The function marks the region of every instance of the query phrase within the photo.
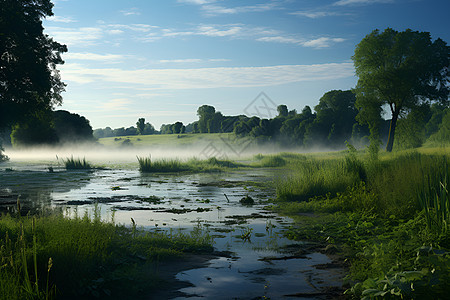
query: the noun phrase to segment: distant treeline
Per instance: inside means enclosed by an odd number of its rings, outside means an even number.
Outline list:
[[[338,149],[344,147],[346,141],[356,146],[368,145],[370,132],[367,125],[360,125],[357,121],[358,110],[355,106],[356,97],[353,91],[332,90],[323,95],[313,110],[309,106],[305,106],[301,111],[291,110],[285,105],[279,105],[276,109],[277,115],[272,118],[262,118],[255,116],[240,115],[236,116],[225,116],[211,105],[202,105],[197,109],[198,120],[186,125],[179,121],[172,124],[163,124],[158,132],[153,125],[141,118],[136,123],[136,127],[120,128],[113,129],[109,127],[93,130],[89,122],[85,117],[62,110],[37,115],[29,118],[27,122],[15,124],[12,128],[1,131],[0,136],[4,145],[27,146],[46,144],[91,142],[98,138],[140,135],[165,134],[228,133],[234,132],[238,137],[253,137],[257,143],[273,142],[286,147],[302,147],[306,148],[323,147]],[[437,142],[450,142],[450,107],[437,103],[431,105],[423,104],[399,118],[396,134],[395,147],[399,149],[419,147],[428,139]],[[389,130],[390,120],[386,120],[380,117],[377,126],[380,139],[385,143]]]
[[[358,146],[368,145],[370,132],[368,125],[360,125],[357,120],[358,110],[355,106],[356,97],[353,91],[332,90],[323,95],[313,110],[309,106],[305,106],[300,113],[295,110],[289,110],[286,105],[278,105],[277,110],[277,115],[268,119],[255,116],[251,117],[243,115],[233,116],[225,116],[211,105],[202,105],[197,109],[198,120],[185,126],[182,122],[178,121],[172,124],[163,124],[158,131],[149,123],[142,118],[138,120],[135,127],[113,129],[109,127],[94,130],[94,137],[99,138],[138,135],[160,134],[207,133],[228,133],[233,132],[240,137],[253,137],[258,143],[273,142],[285,146],[312,148],[310,147],[343,148],[346,141]],[[401,118],[398,122],[396,148],[407,148],[418,147],[431,137],[435,140],[449,140],[450,109],[442,104],[436,103],[431,105],[423,104]],[[378,121],[379,136],[383,142],[387,141],[390,121],[380,117]]]

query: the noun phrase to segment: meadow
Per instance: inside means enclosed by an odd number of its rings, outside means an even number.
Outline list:
[[[293,170],[290,174],[278,180],[276,185],[277,201],[271,209],[294,218],[295,223],[287,233],[292,239],[317,241],[323,249],[332,249],[334,254],[340,255],[342,264],[348,269],[346,294],[350,297],[365,299],[399,298],[406,299],[444,299],[450,292],[450,232],[448,226],[450,219],[450,200],[448,190],[450,186],[450,152],[445,148],[422,148],[415,150],[380,155],[379,159],[373,159],[349,146],[349,150],[342,153],[309,155],[290,155],[284,158],[290,160],[287,165]]]
[[[235,169],[245,173],[260,169],[270,172],[277,171],[272,180],[264,183],[265,188],[275,190],[275,199],[266,199],[266,209],[292,218],[293,222],[285,231],[285,236],[294,241],[314,243],[314,250],[329,254],[334,259],[333,263],[346,270],[345,297],[363,299],[399,298],[442,299],[449,293],[450,271],[450,200],[448,191],[450,186],[450,153],[446,147],[424,147],[419,149],[374,155],[349,145],[347,150],[331,152],[311,153],[280,152],[275,154],[250,154],[237,160],[212,158],[207,159],[157,158],[150,156],[137,156],[133,165],[142,174],[172,173],[176,176],[192,173],[221,173],[233,179]],[[44,212],[38,215],[21,215],[18,201],[18,213],[4,215],[0,220],[1,248],[0,293],[10,299],[48,299],[62,296],[66,299],[116,297],[135,295],[149,294],[161,287],[164,282],[158,278],[157,266],[164,262],[183,259],[188,254],[213,253],[213,239],[199,227],[190,234],[174,231],[152,232],[139,230],[133,220],[129,227],[115,223],[114,216],[108,221],[102,220],[97,210],[68,218],[61,212]],[[157,145],[165,140],[174,145],[189,140],[168,135],[141,137],[132,144]],[[63,160],[66,170],[81,169],[95,170],[96,166],[84,158],[71,157]],[[217,181],[206,185],[244,186],[245,190],[252,191],[250,182]],[[120,143],[112,139],[101,139],[101,144]],[[195,145],[201,137],[197,137],[183,147]],[[213,199],[200,200],[206,208]],[[216,141],[221,137],[213,135],[207,142]],[[244,230],[250,241],[251,227]],[[227,206],[239,205],[230,202],[226,194]],[[185,210],[186,201],[179,210]]]

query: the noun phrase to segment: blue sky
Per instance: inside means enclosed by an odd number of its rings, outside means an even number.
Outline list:
[[[187,124],[197,119],[196,110],[200,105],[209,104],[225,115],[242,115],[262,91],[276,104],[283,104],[299,111],[306,105],[314,107],[325,92],[335,89],[345,90],[354,87],[357,81],[351,59],[356,44],[374,29],[384,30],[387,26],[400,31],[407,29],[430,32],[434,40],[439,37],[448,43],[450,39],[450,0],[260,0],[250,1],[218,0],[131,0],[123,1],[101,0],[54,0],[54,16],[44,20],[45,31],[57,41],[68,46],[69,52],[64,55],[65,64],[60,67],[62,79],[67,85],[63,104],[60,108],[86,116],[94,128],[109,126],[113,128],[134,126],[138,118],[143,117],[158,129],[161,124],[181,121]]]

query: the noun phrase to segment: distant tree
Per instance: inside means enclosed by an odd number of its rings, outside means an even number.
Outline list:
[[[277,107],[278,115],[278,116],[283,117],[287,117],[288,115],[288,109],[286,105],[280,105]]]
[[[113,130],[113,136],[125,136],[127,135],[126,132],[125,128],[123,127],[119,128],[117,128]]]
[[[351,91],[332,90],[324,94],[319,101],[319,104],[314,108],[316,112],[316,118],[309,128],[308,126],[306,141],[308,145],[318,144],[319,145],[326,145],[334,147],[343,146],[346,140],[350,140],[352,133],[353,125],[356,121],[355,118],[358,112],[355,106],[355,94]]]
[[[132,126],[125,129],[125,135],[127,136],[138,135],[138,131],[136,127]]]
[[[155,129],[153,125],[147,122],[146,124],[145,122],[145,126],[144,129],[143,134],[148,135],[156,134],[155,133]]]
[[[143,135],[144,133],[145,128],[146,126],[145,122],[145,118],[139,118],[136,124],[137,126],[137,130],[138,134]]]
[[[357,94],[357,104],[360,108],[360,113],[373,113],[373,108],[366,110],[364,106],[379,106],[388,105],[391,112],[391,120],[388,140],[386,148],[388,152],[392,151],[397,121],[401,113],[408,110],[413,110],[422,103],[437,100],[444,102],[448,102],[450,70],[449,66],[450,48],[443,40],[438,39],[433,42],[429,33],[409,30],[401,32],[388,28],[382,32],[375,30],[364,38],[356,47],[355,52],[352,58],[359,79],[355,90]]]
[[[55,129],[57,135],[60,142],[71,142],[73,143],[83,141],[91,141],[94,139],[93,135],[93,131],[89,121],[84,117],[77,114],[71,113],[67,111],[61,110],[53,112],[53,125]]]
[[[62,102],[61,92],[64,91],[64,84],[61,80],[57,66],[64,63],[60,55],[67,51],[67,47],[56,42],[44,33],[41,19],[53,15],[52,9],[53,5],[49,0],[0,0],[0,128],[11,125],[17,122],[22,122],[15,127],[15,136],[20,136],[21,129],[41,121],[47,117],[37,117],[36,113],[40,111],[49,111],[53,106],[58,105]],[[40,138],[45,134],[41,133]]]
[[[163,134],[172,134],[173,132],[173,127],[172,125],[174,124],[162,124],[160,128],[160,133]]]
[[[178,121],[173,124],[172,131],[174,134],[178,134],[182,133],[183,125],[183,123]]]
[[[198,127],[199,133],[208,133],[211,128],[215,128],[214,125],[216,124],[212,124],[215,114],[215,108],[212,106],[207,105],[203,105],[198,108],[197,113],[197,114],[199,118],[198,123]]]

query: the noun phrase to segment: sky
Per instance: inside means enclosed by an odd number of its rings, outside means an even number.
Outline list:
[[[357,82],[351,58],[356,45],[368,34],[376,29],[383,30],[389,27],[399,31],[407,29],[430,32],[433,39],[440,38],[450,43],[450,0],[257,0],[253,1],[217,0],[54,0],[54,16],[44,19],[45,32],[57,42],[68,45],[68,52],[63,55],[64,65],[59,66],[62,79],[67,85],[63,97],[63,105],[58,108],[85,116],[94,128],[114,128],[136,126],[137,118],[144,118],[158,129],[161,125],[180,121],[187,124],[198,119],[196,112],[198,107],[205,104],[213,106],[224,115],[256,115],[260,117],[274,117],[277,105],[284,104],[300,112],[307,105],[313,109],[323,94],[331,90],[347,90],[353,88]]]

